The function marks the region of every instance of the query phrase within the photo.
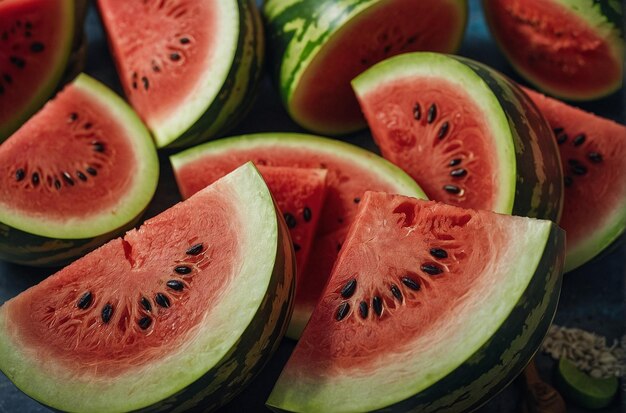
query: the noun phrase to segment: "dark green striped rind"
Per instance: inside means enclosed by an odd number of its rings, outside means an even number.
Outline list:
[[[624,38],[623,3],[619,0],[593,0],[594,4],[593,7],[598,8],[600,13],[618,30],[622,39]]]
[[[139,410],[143,412],[169,412],[174,413],[188,411],[208,412],[216,409],[226,403],[243,390],[265,365],[277,349],[285,333],[292,314],[295,294],[295,273],[296,269],[295,256],[287,227],[282,218],[278,218],[279,226],[278,243],[279,247],[275,261],[274,268],[265,298],[248,327],[238,341],[216,366],[196,381],[173,396],[155,405]]]
[[[178,148],[191,146],[222,135],[237,124],[249,111],[256,95],[263,68],[265,51],[264,34],[260,14],[253,0],[237,0],[239,11],[239,25],[240,29],[236,52],[229,72],[218,94],[215,99],[203,114],[188,130],[183,132],[177,139],[164,145],[169,148]]]
[[[469,59],[458,57],[454,57],[470,68],[486,82],[504,110],[512,133],[515,150],[517,173],[514,204],[511,213],[515,215],[546,219],[559,223],[563,206],[563,175],[559,152],[551,128],[534,104],[512,81],[493,69]]]

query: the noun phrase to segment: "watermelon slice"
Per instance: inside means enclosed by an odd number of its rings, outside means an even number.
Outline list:
[[[559,154],[548,124],[525,94],[510,81],[495,71],[475,61],[455,56],[424,52],[407,54],[389,59],[373,67],[352,81],[353,86],[376,141],[385,157],[409,173],[424,189],[429,198],[468,208],[492,210],[496,212],[542,218],[558,221],[562,208],[563,183]]]
[[[0,146],[0,258],[10,261],[30,265],[60,265],[96,248],[135,224],[152,198],[158,182],[159,168],[155,147],[148,131],[128,105],[104,85],[83,74],[79,76],[5,142]]]
[[[61,79],[67,65],[74,37],[75,4],[74,0],[5,0],[0,3],[0,143],[8,137],[36,111],[40,108],[50,96]]]
[[[623,19],[622,2],[615,0],[483,0],[483,6],[488,23],[503,53],[520,75],[540,89],[552,95],[573,100],[587,100],[603,97],[618,90],[622,86],[624,54]]]
[[[363,193],[369,189],[424,197],[422,191],[409,176],[383,159],[370,152],[346,143],[309,135],[272,133],[235,137],[205,144],[174,155],[171,159],[177,182],[183,187],[202,188],[248,160],[263,166],[286,166],[302,168],[321,168],[327,170],[327,189],[323,210],[311,210],[313,216],[318,216],[320,221],[310,255],[312,259],[305,268],[299,268],[295,307],[288,333],[289,337],[297,339],[308,320],[331,271],[341,244],[344,240],[348,227],[352,221]],[[275,190],[274,194],[278,200],[290,196],[291,192],[283,193]]]
[[[263,10],[268,30],[268,39],[281,96],[289,114],[300,126],[317,133],[336,135],[355,131],[366,126],[350,86],[350,80],[374,64],[388,57],[411,51],[426,50],[451,53],[459,48],[467,19],[467,0],[305,0],[301,1],[283,0],[267,0]]]
[[[269,188],[287,224],[293,244],[298,269],[304,269],[307,261],[323,205],[326,192],[326,180],[327,170],[321,169],[263,166],[259,166],[258,168]],[[207,185],[207,179],[202,176],[196,176],[194,180],[192,174],[187,174],[184,179],[180,179],[177,183],[183,199],[190,197]]]
[[[273,390],[266,404],[276,411],[362,412],[371,411],[461,412],[473,410],[509,383],[524,367],[539,347],[555,313],[560,290],[564,247],[564,233],[552,222],[472,210],[400,196],[368,192],[365,196],[323,295]]]
[[[252,102],[260,76],[264,53],[264,40],[259,13],[253,0],[180,0],[168,1],[154,0],[146,1],[98,0],[98,5],[121,83],[130,102],[152,132],[158,147],[175,147],[188,146],[219,135],[232,126],[246,113]]]
[[[567,251],[565,263],[566,271],[573,270],[597,256],[620,236],[626,228],[626,180],[622,177],[626,167],[626,126],[594,115],[528,89],[524,89],[541,111],[551,125],[560,151],[565,177],[565,193],[563,214],[560,224],[567,234]]]
[[[245,386],[272,354],[283,336],[290,313],[294,289],[295,264],[286,227],[278,216],[270,194],[259,173],[249,164],[176,206],[149,220],[138,230],[133,230],[73,263],[0,307],[0,369],[26,394],[58,410],[89,412],[120,412],[148,408],[152,411],[182,411],[199,406],[208,411],[227,401]]]

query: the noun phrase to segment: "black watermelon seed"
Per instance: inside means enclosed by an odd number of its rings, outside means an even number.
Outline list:
[[[568,137],[568,135],[566,134],[561,134],[556,137],[557,142],[559,145],[563,144],[567,141]]]
[[[82,181],[86,181],[87,179],[86,175],[84,174],[80,171],[76,171],[76,174],[78,178]]]
[[[359,197],[355,197],[357,198],[353,198],[355,199],[353,200],[355,204],[356,204],[360,203],[361,199]]]
[[[285,213],[284,216],[285,221],[288,227],[288,228],[292,229],[296,227],[297,223],[296,219],[293,215],[289,213]]]
[[[336,248],[338,252],[339,251],[340,251],[342,247],[342,244],[340,243],[338,243]]]
[[[381,316],[383,308],[383,304],[382,300],[379,296],[375,296],[372,301],[372,306],[375,312],[378,316]]]
[[[113,314],[113,306],[109,303],[107,303],[103,308],[101,312],[101,316],[102,320],[104,323],[108,323],[111,319]]]
[[[459,158],[454,158],[456,159],[452,159],[449,163],[448,166],[453,167],[458,165],[463,161]]]
[[[449,128],[449,122],[447,121],[445,121],[442,125],[438,133],[438,139],[442,139],[447,135]]]
[[[170,280],[165,284],[171,289],[177,291],[181,291],[184,289],[184,285],[181,281],[177,280]]]
[[[310,208],[309,207],[305,207],[303,210],[303,218],[305,221],[306,222],[310,222],[312,218],[312,212]]]
[[[93,176],[97,176],[97,170],[95,168],[91,167],[87,167],[86,170],[87,173]]]
[[[92,143],[94,151],[99,152],[104,152],[105,148],[104,143],[97,141],[92,142]]]
[[[421,288],[418,282],[409,277],[404,276],[401,280],[403,284],[412,290],[417,291]]]
[[[422,264],[420,268],[421,270],[430,275],[438,275],[442,273],[443,273],[443,269],[437,265],[435,264]]]
[[[75,185],[74,184],[74,181],[69,173],[65,171],[65,172],[62,173],[62,176],[65,182],[71,186]]]
[[[603,158],[601,154],[597,152],[589,152],[587,157],[588,157],[589,160],[594,163],[601,163],[603,160]]]
[[[160,306],[164,308],[169,308],[170,306],[170,301],[168,297],[165,294],[161,293],[157,293],[155,296],[155,302]]]
[[[170,54],[170,60],[175,61],[181,60],[180,59],[181,57],[179,53],[178,53],[175,52]]]
[[[335,317],[336,321],[340,321],[346,317],[349,312],[350,308],[350,306],[348,302],[342,302],[344,303],[340,304],[338,308]]]
[[[584,175],[588,172],[587,168],[583,165],[582,164],[578,164],[573,166],[572,167],[572,172],[577,175],[581,175],[580,176]]]
[[[430,253],[433,257],[441,259],[444,259],[448,257],[448,253],[444,250],[440,248],[431,248],[430,251]]]
[[[88,123],[90,122],[86,123],[83,127],[84,127],[84,129],[88,130],[92,128],[93,127],[92,123]]]
[[[466,175],[467,175],[467,170],[462,168],[458,168],[451,171],[450,174],[453,177],[462,177]]]
[[[574,166],[579,165],[582,163],[576,159],[568,159],[568,163],[570,166]]]
[[[184,265],[179,265],[181,266],[176,266],[174,269],[175,272],[181,275],[186,275],[191,273],[192,272],[192,268],[188,266]]]
[[[553,128],[553,133],[556,135],[558,135],[564,131],[564,128],[562,127],[555,127],[557,128]]]
[[[39,175],[36,171],[35,173],[33,173],[31,177],[31,181],[34,186],[36,186],[38,185],[40,180]]]
[[[149,80],[146,76],[142,77],[142,81],[144,86],[144,89],[147,90],[149,89]]]
[[[575,146],[579,146],[583,144],[584,143],[586,139],[586,135],[584,134],[578,134],[573,140],[574,147]]]
[[[152,318],[147,316],[142,318],[138,321],[138,324],[142,330],[147,330],[145,329],[149,328],[152,323]]]
[[[62,185],[60,180],[55,178],[54,183],[55,188],[58,190],[60,190],[62,186]]]
[[[11,56],[9,59],[12,64],[21,69],[25,67],[25,60],[19,57],[15,56]]]
[[[392,284],[390,288],[391,291],[393,296],[397,299],[401,301],[402,301],[402,294],[400,290],[397,285],[393,284]],[[419,290],[419,285],[418,288]]]
[[[299,252],[301,250],[301,246],[298,244],[294,242],[293,245],[293,247],[295,252]]]
[[[437,114],[437,108],[435,104],[433,103],[429,108],[427,116],[427,123],[430,124],[434,122],[436,118]]]
[[[573,183],[573,179],[569,176],[565,176],[564,179],[564,183],[565,187],[570,187]]]
[[[77,120],[78,118],[78,114],[74,112],[73,111],[70,115],[70,121],[72,121],[72,122]]]
[[[413,115],[415,120],[420,120],[421,118],[421,108],[419,104],[415,104],[414,108],[413,109]]]
[[[361,318],[366,319],[368,315],[369,311],[369,307],[367,302],[365,301],[361,301],[359,305],[359,313],[361,317]]]
[[[460,194],[461,192],[461,188],[455,185],[444,185],[443,189],[449,193],[454,194]]]
[[[140,301],[141,305],[146,311],[150,312],[152,309],[152,305],[148,298],[144,297],[142,297]]]
[[[35,53],[39,53],[43,51],[45,48],[44,44],[40,42],[33,42],[30,47],[31,52]]]
[[[138,88],[138,84],[137,81],[133,81],[132,83],[132,87],[133,89],[137,89]]]
[[[356,289],[357,283],[356,279],[352,278],[345,284],[340,293],[343,298],[350,298],[354,293]]]
[[[11,76],[7,73],[4,73],[3,76],[4,81],[8,84],[11,84],[13,80]]]
[[[195,256],[199,254],[203,251],[203,244],[201,243],[197,243],[199,244],[196,244],[187,249],[186,254],[189,255]]]
[[[180,43],[183,44],[188,44],[190,43],[190,39],[189,39],[185,37],[181,38],[180,39]]]
[[[26,173],[25,173],[24,169],[20,168],[18,169],[17,169],[15,173],[15,178],[17,182],[22,181],[25,177]]]
[[[86,309],[91,305],[93,297],[92,293],[89,291],[87,291],[80,297],[76,304],[79,309]]]
[[[31,22],[27,21],[25,24],[25,28],[28,30],[31,30],[32,28],[33,27]]]

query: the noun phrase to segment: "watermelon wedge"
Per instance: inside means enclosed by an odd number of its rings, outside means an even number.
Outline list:
[[[264,55],[264,41],[261,19],[254,0],[206,0],[146,1],[98,0],[98,5],[119,76],[127,98],[151,131],[159,148],[189,146],[220,135],[233,126],[246,114],[252,103],[261,74]]]
[[[565,193],[563,214],[560,224],[567,234],[567,251],[564,270],[569,271],[582,265],[598,255],[617,240],[626,228],[626,181],[623,177],[626,166],[626,126],[604,118],[599,117],[528,89],[524,89],[550,123],[559,149],[564,172]]]
[[[473,410],[499,391],[520,373],[539,347],[555,313],[560,290],[564,248],[564,233],[552,222],[473,210],[401,196],[368,192],[365,196],[323,294],[295,349],[280,376],[266,404],[276,412],[352,412],[375,411],[458,412]]]
[[[271,195],[257,170],[249,163],[184,202],[143,223],[142,227],[110,242],[0,306],[0,369],[26,394],[54,409],[79,412],[182,411],[200,407],[204,410],[214,409],[240,392],[269,358],[282,338],[292,309],[295,264],[286,226],[277,213]]]
[[[412,179],[398,168],[373,153],[352,145],[334,140],[308,135],[274,133],[234,137],[204,144],[170,157],[177,181],[181,187],[201,188],[214,181],[248,160],[262,166],[285,166],[301,168],[319,168],[327,170],[326,182],[327,188],[323,209],[310,211],[320,219],[310,254],[312,258],[305,268],[299,268],[294,312],[288,333],[289,338],[297,339],[309,318],[330,273],[348,228],[356,213],[359,202],[364,192],[370,189],[423,197],[422,191]],[[290,196],[292,191],[285,193],[275,190],[274,194],[278,200]]]
[[[155,193],[159,175],[159,165],[155,147],[149,132],[129,106],[118,96],[105,86],[88,76],[81,74],[14,134],[0,148],[0,259],[35,266],[61,265],[99,246],[130,228],[137,222]]]

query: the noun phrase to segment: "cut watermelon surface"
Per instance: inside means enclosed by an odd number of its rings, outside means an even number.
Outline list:
[[[412,179],[398,168],[374,154],[352,145],[329,139],[307,135],[274,133],[235,137],[205,144],[174,155],[171,159],[176,179],[183,192],[201,188],[229,172],[244,162],[251,161],[260,166],[285,166],[301,168],[321,168],[327,171],[326,181],[327,189],[322,211],[311,210],[313,216],[319,215],[319,224],[310,254],[312,258],[307,266],[299,271],[295,307],[288,335],[293,338],[297,338],[308,319],[327,280],[348,228],[355,215],[361,198],[366,190],[377,190],[423,197],[422,191]],[[289,195],[275,192],[275,196],[279,199]]]
[[[564,173],[565,191],[563,215],[559,225],[567,232],[567,251],[565,267],[567,271],[574,269],[595,257],[617,239],[626,229],[626,181],[623,177],[626,166],[626,126],[604,118],[599,117],[528,89],[525,89],[551,125],[560,151]]]
[[[59,265],[97,247],[135,224],[153,196],[158,182],[159,168],[155,147],[148,131],[136,115],[125,102],[102,84],[83,74],[61,92],[5,142],[0,146],[0,257],[7,260],[32,265]]]
[[[521,371],[537,350],[552,320],[559,296],[564,252],[564,233],[552,222],[472,210],[395,195],[367,192],[321,298],[296,347],[269,397],[268,406],[277,411],[311,411],[356,412],[386,409],[390,411],[455,412],[472,410],[504,387]]]
[[[295,264],[286,227],[278,217],[271,195],[260,175],[252,165],[245,165],[184,202],[147,221],[137,230],[133,230],[80,259],[0,307],[0,369],[23,391],[40,402],[59,410],[89,412],[118,412],[149,408],[153,411],[187,410],[199,405],[204,409],[215,408],[241,390],[273,353],[285,331],[293,300]]]

